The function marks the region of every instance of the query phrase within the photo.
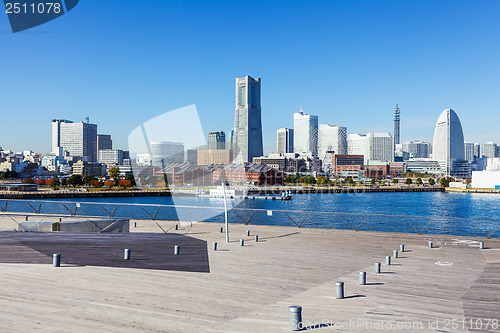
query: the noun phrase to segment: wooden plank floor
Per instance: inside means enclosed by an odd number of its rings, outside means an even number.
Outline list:
[[[4,239],[0,257],[33,258],[33,263],[12,260],[0,264],[0,331],[13,332],[96,332],[288,332],[288,305],[303,305],[303,324],[313,331],[371,332],[375,331],[424,332],[500,332],[498,326],[485,327],[488,319],[500,320],[500,239],[484,240],[488,249],[480,250],[476,238],[444,236],[430,236],[375,232],[315,229],[300,229],[288,227],[230,225],[231,242],[227,245],[217,223],[198,223],[183,237],[190,223],[183,222],[179,231],[170,231],[181,245],[181,256],[170,256],[170,246],[165,249],[164,263],[182,259],[183,241],[199,240],[208,254],[209,273],[176,269],[140,269],[128,267],[86,266],[65,265],[59,268],[51,267],[50,249],[37,247],[22,238],[45,236],[23,233],[21,239]],[[152,221],[131,221],[132,237],[139,244],[144,237],[158,237],[159,228]],[[384,258],[402,243],[409,249],[389,266],[384,266]],[[346,299],[334,299],[334,281],[345,282]],[[12,230],[14,223],[3,215],[0,219],[0,230]],[[361,269],[367,272],[368,286],[358,286],[358,273]],[[382,274],[373,273],[373,262],[382,262]],[[164,228],[172,227],[174,222],[160,222]],[[429,238],[435,242],[436,248],[427,248]],[[219,251],[212,251],[212,242],[218,242]],[[475,327],[477,319],[482,319],[482,327]],[[194,259],[185,257],[186,267]],[[254,242],[254,234],[259,234],[259,243]],[[246,239],[245,246],[240,246],[239,239]],[[99,253],[100,247],[92,247],[93,253]],[[92,239],[93,235],[86,234],[83,238]],[[246,236],[246,229],[251,230],[251,236]],[[105,253],[110,247],[102,247]],[[75,248],[85,251],[80,245]]]

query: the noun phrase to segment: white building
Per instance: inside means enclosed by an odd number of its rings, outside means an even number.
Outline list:
[[[52,152],[58,156],[62,156],[60,154],[61,150],[67,151],[70,156],[82,156],[86,161],[95,162],[97,159],[97,125],[83,122],[75,123],[69,120],[55,119],[52,122]]]
[[[294,131],[293,129],[285,128],[281,128],[277,130],[277,154],[293,153],[294,151]]]
[[[99,150],[99,154],[98,161],[99,163],[104,164],[108,166],[119,165],[123,165],[124,159],[128,158],[128,151],[126,152],[122,150],[112,149],[105,149],[103,150]]]
[[[458,115],[451,109],[445,109],[440,115],[436,123],[433,142],[433,153],[432,155],[434,160],[438,161],[444,174],[449,175],[453,174],[452,166],[454,161],[465,161],[464,138],[461,124]]]
[[[432,150],[432,146],[429,142],[419,141],[410,141],[402,144],[402,151],[406,152],[408,153],[410,158],[429,158],[431,154]]]
[[[168,163],[184,162],[184,144],[178,142],[156,141],[152,141],[150,145],[152,157],[152,166],[161,167]]]
[[[362,155],[366,157],[368,155],[367,148],[367,144],[366,135],[362,134],[349,134],[348,137],[348,154],[351,155]]]
[[[320,124],[318,130],[318,157],[323,160],[327,152],[331,152],[332,151],[336,154],[340,154],[344,155],[347,154],[347,128],[341,126],[326,124]]]
[[[479,149],[480,145],[477,143],[469,142],[465,142],[464,144],[465,158],[466,161],[471,162],[480,157],[479,154]]]
[[[488,143],[483,144],[482,155],[483,157],[490,158],[500,157],[499,155],[498,157],[498,147],[496,143],[490,142],[486,142]]]
[[[365,164],[370,164],[370,161],[394,162],[394,143],[392,135],[389,133],[369,133],[365,135],[359,134],[348,134],[348,151],[350,155],[363,155],[365,160]]]
[[[301,111],[297,113],[294,113],[294,152],[301,154],[308,154],[317,155],[317,146],[318,124],[318,116],[305,114],[303,112],[301,108]]]

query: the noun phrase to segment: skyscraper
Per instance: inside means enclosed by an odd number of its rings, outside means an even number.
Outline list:
[[[486,142],[488,143],[483,144],[482,148],[483,146],[482,153],[483,157],[492,158],[498,157],[497,155],[498,147],[496,143],[490,142]]]
[[[394,110],[394,144],[400,144],[400,110],[398,106],[398,104],[396,104],[396,106]]]
[[[217,150],[226,149],[226,141],[225,132],[221,131],[217,132],[210,132],[208,135],[208,150]]]
[[[97,125],[86,122],[73,123],[71,121],[59,119],[54,119],[52,122],[52,151],[57,154],[56,152],[61,150],[66,151],[72,156],[80,156],[86,158],[88,162],[93,162],[97,161]]]
[[[285,128],[281,128],[277,130],[277,154],[293,153],[294,151],[294,131],[293,129]]]
[[[317,146],[318,124],[318,116],[312,115],[304,114],[301,107],[300,112],[294,114],[294,153],[304,154],[317,155]]]
[[[112,148],[112,142],[111,135],[99,134],[97,136],[97,150],[111,150]]]
[[[318,156],[320,159],[324,159],[325,155],[328,151],[332,151],[336,154],[340,154],[343,155],[347,154],[347,129],[348,128],[331,124],[320,124],[318,130]]]
[[[430,143],[429,142],[417,141],[410,141],[402,144],[402,150],[405,152],[409,153],[410,157],[413,158],[429,158],[431,154],[432,148]]]
[[[365,135],[359,134],[348,134],[348,149],[349,155],[363,155],[366,164],[370,164],[371,161],[394,162],[394,143],[393,138],[390,133],[369,133]]]
[[[254,157],[259,157],[263,155],[263,146],[261,116],[261,78],[255,79],[249,76],[242,78],[236,77],[236,83],[235,114],[233,146],[235,161],[239,163],[247,162],[251,162]]]
[[[465,142],[464,145],[465,156],[465,160],[469,162],[473,162],[475,159],[479,158],[479,144],[477,143],[469,142]]]
[[[464,142],[463,130],[458,115],[451,109],[445,109],[440,115],[437,121],[434,134],[433,145],[433,159],[438,162],[443,173],[447,175],[453,175],[453,162],[461,162],[465,161]]]

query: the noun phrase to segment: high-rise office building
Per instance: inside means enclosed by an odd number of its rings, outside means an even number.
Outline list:
[[[432,148],[434,153],[432,155],[434,160],[438,161],[443,174],[449,175],[453,175],[453,167],[454,163],[465,161],[464,140],[462,127],[458,115],[451,109],[445,109],[440,115],[436,123]]]
[[[390,133],[369,133],[365,135],[359,134],[348,134],[348,149],[349,155],[364,155],[365,163],[369,165],[371,161],[394,162],[394,143],[393,138]]]
[[[351,155],[360,155],[367,156],[367,150],[366,135],[362,134],[356,134],[348,134],[348,154]]]
[[[486,142],[488,143],[483,144],[482,149],[482,155],[483,157],[492,158],[499,157],[498,154],[498,147],[496,143],[490,142]]]
[[[293,129],[285,128],[281,128],[277,130],[277,154],[293,153],[294,151],[294,131]]]
[[[294,152],[301,154],[317,155],[317,147],[318,125],[318,116],[305,114],[301,107],[300,112],[294,114]]]
[[[97,134],[97,150],[108,150],[112,149],[112,142],[111,135],[99,134]]]
[[[347,128],[341,126],[326,124],[320,124],[318,130],[318,157],[323,160],[327,152],[332,152],[335,154],[339,154],[343,155],[347,154]]]
[[[419,141],[410,141],[402,144],[402,151],[408,153],[410,158],[429,158],[431,154],[432,148],[431,144],[429,142]]]
[[[208,135],[208,150],[217,150],[226,149],[226,139],[225,132],[221,131],[217,132],[210,132]]]
[[[396,104],[396,106],[394,110],[394,144],[400,144],[400,110],[398,106],[398,104]]]
[[[236,77],[235,119],[233,145],[232,149],[235,150],[235,162],[240,163],[253,161],[253,157],[259,157],[263,155],[263,146],[261,116],[261,79],[247,76],[242,78]]]
[[[97,125],[84,122],[75,123],[67,120],[55,119],[52,122],[52,151],[57,154],[61,151],[67,151],[70,156],[80,156],[90,162],[94,162],[97,161]]]
[[[465,160],[469,162],[473,162],[476,159],[480,157],[479,154],[479,149],[480,145],[478,143],[470,142],[465,142],[464,145],[465,156]]]
[[[103,149],[98,151],[98,162],[102,164],[104,164],[108,166],[119,165],[123,165],[124,163],[124,159],[128,159],[129,157],[128,151],[108,149]]]
[[[152,166],[157,167],[162,167],[169,163],[184,162],[184,144],[177,142],[155,141],[151,141],[150,145],[152,161]]]

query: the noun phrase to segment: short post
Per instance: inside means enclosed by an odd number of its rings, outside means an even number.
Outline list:
[[[130,258],[130,253],[131,253],[130,249],[124,249],[124,260],[129,260]]]
[[[398,251],[397,250],[393,250],[393,256],[394,258],[398,258]]]
[[[217,242],[214,242],[213,245],[213,250],[216,251],[217,249]]]
[[[179,253],[179,247],[180,246],[176,245],[174,247],[174,255],[178,255]]]
[[[405,251],[405,245],[404,244],[400,244],[400,250],[398,251],[403,252]]]
[[[223,231],[223,227],[220,227],[220,233],[221,233],[225,232]]]
[[[175,230],[178,230],[179,229],[179,225],[177,224],[175,224]]]
[[[375,266],[375,273],[380,273],[381,271],[381,263],[377,263],[379,262],[375,263],[374,268]]]
[[[362,271],[360,272],[359,273],[359,284],[362,285],[366,285],[366,272]]]
[[[250,236],[250,230],[247,230],[246,232],[246,236]]]
[[[338,281],[339,282],[335,282],[335,298],[338,299],[343,299],[344,297],[344,282]]]
[[[391,257],[390,256],[386,256],[385,260],[385,264],[388,265],[392,264],[391,263]]]
[[[302,330],[302,316],[301,311],[302,313],[302,307],[300,306],[289,306],[290,329],[293,331],[298,331]]]
[[[258,242],[259,240],[259,236],[257,235],[255,235],[255,242]]]
[[[60,267],[61,258],[61,254],[59,253],[55,253],[57,254],[53,254],[53,266],[56,267]]]
[[[244,239],[240,239],[240,246],[244,246]]]
[[[137,222],[134,222],[134,228],[138,227],[137,226]]]
[[[433,243],[434,242],[430,241],[428,243],[429,248],[433,248]]]
[[[479,244],[479,248],[482,249],[484,249],[484,242],[480,242]]]

